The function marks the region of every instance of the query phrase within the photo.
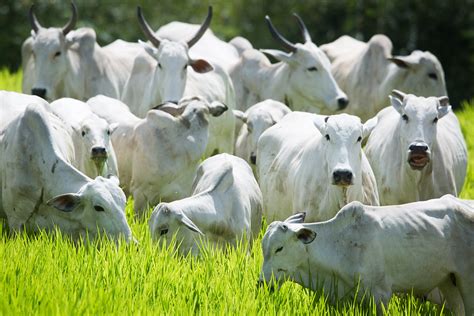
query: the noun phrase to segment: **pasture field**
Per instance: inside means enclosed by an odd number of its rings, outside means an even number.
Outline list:
[[[364,315],[375,314],[375,306],[368,297],[361,304],[351,300],[341,301],[336,305],[330,305],[322,293],[315,293],[292,283],[287,283],[278,291],[271,293],[264,287],[257,288],[256,283],[263,260],[260,243],[264,229],[250,251],[240,247],[223,252],[205,248],[202,258],[180,257],[169,248],[161,247],[151,242],[147,222],[138,222],[131,217],[132,200],[128,202],[127,211],[133,233],[140,244],[118,246],[104,239],[97,245],[75,245],[58,233],[53,236],[44,234],[29,236],[24,234],[9,236],[6,228],[0,225],[0,315],[64,315],[113,314],[117,315],[166,314],[182,315],[195,314],[235,314],[239,315],[268,314]],[[444,315],[447,311],[428,302],[423,302],[409,295],[391,298],[387,315]],[[474,119],[474,104],[465,104],[464,109],[457,114],[463,126],[463,131],[468,143],[470,157],[474,157],[474,130],[469,126]],[[21,90],[21,75],[0,71],[0,89]],[[461,196],[465,198],[474,198],[474,160],[470,159],[467,180]]]

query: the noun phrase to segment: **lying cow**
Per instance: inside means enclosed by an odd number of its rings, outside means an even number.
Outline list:
[[[78,169],[89,177],[94,178],[100,175],[102,176],[113,175],[118,176],[117,162],[110,138],[111,128],[107,122],[99,117],[91,111],[90,107],[84,102],[68,98],[62,98],[51,103],[51,107],[54,113],[69,127],[71,136],[74,144],[74,159],[73,163]]]
[[[276,220],[281,220],[289,216],[295,210],[309,210],[308,217],[311,221],[317,221],[326,220],[334,216],[338,210],[350,201],[362,201],[367,204],[378,205],[379,201],[375,179],[371,168],[361,147],[361,143],[370,133],[377,123],[376,117],[361,125],[360,119],[354,116],[342,114],[327,117],[303,112],[293,112],[288,114],[279,122],[262,134],[258,143],[257,152],[257,161],[258,177],[264,200],[264,214],[269,221]]]
[[[325,294],[334,294],[336,298],[349,294],[355,295],[354,291],[357,287],[359,298],[368,293],[374,296],[375,302],[387,305],[392,293],[411,293],[422,296],[438,286],[446,299],[447,304],[459,313],[464,305],[465,315],[474,315],[474,246],[474,209],[472,203],[447,195],[439,199],[400,205],[382,207],[366,206],[358,202],[352,202],[339,211],[335,217],[325,222],[302,224],[304,217],[300,214],[291,217],[284,222],[273,222],[268,228],[262,241],[264,261],[259,279],[272,285],[280,284],[289,279],[315,291],[324,288]]]
[[[208,103],[198,98],[186,99],[179,101],[178,105],[170,103],[159,106],[157,110],[150,110],[144,119],[140,119],[131,113],[126,105],[120,101],[103,96],[96,96],[87,102],[95,113],[109,122],[109,124],[116,123],[117,127],[112,134],[112,142],[117,156],[120,180],[126,191],[133,194],[135,213],[142,216],[148,205],[154,205],[162,201],[170,201],[187,197],[191,192],[191,184],[197,167],[206,147],[208,138],[208,116],[219,116],[227,110],[226,106],[218,102]]]
[[[88,238],[93,239],[100,234],[104,234],[114,239],[124,238],[128,241],[132,237],[125,215],[125,195],[118,185],[118,180],[99,177],[93,180],[81,173],[67,162],[59,152],[58,140],[49,122],[48,111],[42,105],[33,103],[26,107],[25,111],[15,119],[3,130],[0,143],[3,152],[0,158],[1,186],[1,214],[5,214],[10,228],[14,231],[23,231],[33,232],[43,229],[53,232],[57,227],[63,233],[75,239]]]
[[[195,255],[199,254],[199,242],[202,236],[214,245],[223,246],[227,244],[236,245],[238,241],[245,237],[250,245],[253,238],[257,236],[261,228],[262,208],[262,194],[248,164],[240,158],[226,154],[220,154],[207,159],[199,166],[193,185],[193,194],[189,197],[169,203],[161,203],[154,209],[149,222],[152,238],[156,240],[165,240],[169,244],[176,234],[176,239],[180,246],[179,251],[185,254],[189,252]]]
[[[377,115],[379,123],[368,139],[365,150],[376,177],[381,204],[385,205],[405,203],[436,198],[446,194],[458,195],[462,188],[466,174],[467,162],[467,148],[457,119],[451,108],[448,97],[418,97],[395,90],[390,97],[392,106],[383,110]]]
[[[278,122],[287,114],[292,111],[284,104],[280,102],[269,99],[251,106],[248,110],[244,112],[236,110],[233,111],[236,117],[242,124],[235,145],[235,155],[245,159],[254,168],[256,163],[257,145],[259,138],[263,132]]]
[[[438,59],[429,52],[415,51],[407,56],[392,56],[392,43],[388,37],[379,34],[374,36],[366,43],[357,40],[348,36],[342,36],[335,41],[321,46],[322,50],[327,54],[332,64],[332,72],[338,84],[348,95],[351,101],[345,112],[367,119],[374,116],[378,111],[387,106],[386,98],[394,88],[421,96],[443,96],[447,95],[443,69]]]

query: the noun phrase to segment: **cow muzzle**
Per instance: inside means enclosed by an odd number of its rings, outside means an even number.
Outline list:
[[[107,151],[105,147],[93,147],[91,150],[91,158],[95,165],[99,174],[101,173],[106,161],[108,157]]]
[[[41,98],[46,99],[47,90],[44,88],[34,88],[31,90],[31,94],[37,96]]]
[[[353,175],[352,171],[348,170],[337,170],[333,172],[333,184],[336,185],[340,186],[345,187],[349,186],[353,184]]]
[[[422,170],[430,161],[430,154],[429,147],[426,143],[422,142],[415,142],[409,145],[408,158],[407,162],[410,166],[412,170]]]

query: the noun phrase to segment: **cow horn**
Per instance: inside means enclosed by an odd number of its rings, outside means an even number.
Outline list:
[[[156,37],[153,31],[150,27],[148,23],[146,21],[142,13],[142,10],[140,6],[137,6],[137,13],[138,21],[143,32],[150,42],[157,48],[160,46],[160,38]]]
[[[406,96],[406,94],[398,90],[394,89],[391,94],[402,101],[403,101]]]
[[[35,4],[31,5],[29,12],[29,18],[32,29],[36,34],[42,27],[38,21],[34,13],[34,5]]]
[[[199,40],[204,34],[208,28],[210,24],[212,18],[213,12],[212,6],[209,6],[207,16],[205,20],[202,24],[200,28],[193,38],[187,42],[188,48],[190,48],[198,42]]]
[[[293,13],[293,15],[297,20],[298,24],[304,38],[305,42],[312,42],[312,40],[308,30],[305,25],[303,21],[299,15],[295,13]]]
[[[273,37],[282,44],[284,48],[291,52],[295,52],[297,50],[296,46],[284,38],[274,27],[268,15],[266,15],[265,18],[267,24]]]
[[[62,28],[62,31],[63,35],[67,35],[73,28],[74,30],[77,20],[77,8],[74,2],[75,1],[71,1],[72,15],[70,19],[66,25]]]

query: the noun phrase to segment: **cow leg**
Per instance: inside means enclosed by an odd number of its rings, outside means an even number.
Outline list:
[[[468,316],[474,316],[474,275],[472,275],[472,271],[468,271],[463,277],[456,275],[456,284],[459,289],[464,305],[465,315]]]
[[[134,191],[132,194],[134,199],[134,213],[135,217],[139,219],[143,219],[146,213],[148,205],[148,201],[145,195],[145,194],[142,193],[138,191]]]
[[[428,299],[436,303],[442,304],[445,302],[447,308],[452,311],[456,315],[464,315],[464,311],[462,299],[459,289],[454,285],[452,279],[449,277],[440,284],[439,284],[437,289],[435,289],[429,294]],[[438,292],[441,291],[441,293]]]

